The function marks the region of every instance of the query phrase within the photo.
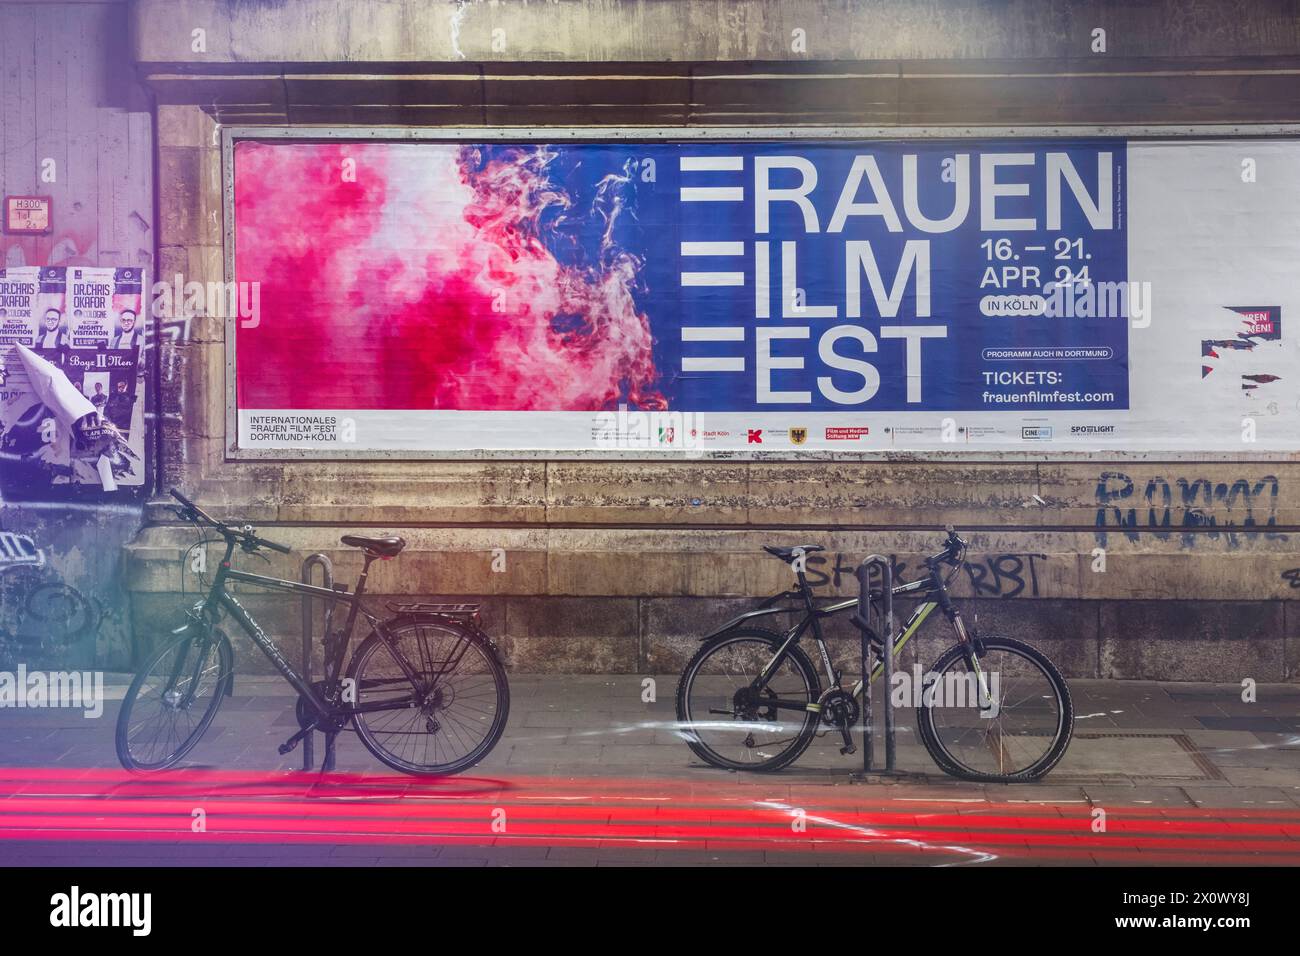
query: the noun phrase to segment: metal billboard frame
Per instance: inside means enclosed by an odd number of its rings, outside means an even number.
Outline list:
[[[484,142],[753,141],[1009,139],[1092,137],[1120,137],[1132,140],[1187,140],[1191,141],[1300,138],[1300,124],[1100,125],[877,127],[495,127],[267,126],[245,125],[221,127],[221,160],[224,280],[228,289],[234,281],[235,236],[234,219],[234,148],[237,141]],[[1141,461],[1280,462],[1300,460],[1300,450],[1251,452],[1189,451],[1151,453],[1110,449],[1030,452],[1017,450],[917,451],[878,450],[833,452],[824,449],[759,451],[693,449],[689,456],[679,449],[591,450],[493,449],[439,451],[377,450],[250,449],[238,447],[235,340],[236,314],[225,316],[225,417],[224,458],[228,461],[374,461],[397,460],[458,461],[560,461],[573,460],[684,461],[910,461],[966,463],[1001,462]]]

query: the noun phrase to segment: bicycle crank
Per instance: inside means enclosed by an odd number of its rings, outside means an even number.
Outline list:
[[[860,709],[856,698],[850,693],[840,688],[832,688],[824,693],[819,700],[823,722],[829,726],[839,728],[843,738],[843,745],[840,749],[841,756],[856,753],[856,747],[852,740],[851,729],[857,722],[860,716]]]

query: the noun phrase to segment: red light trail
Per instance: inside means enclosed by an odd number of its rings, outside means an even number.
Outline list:
[[[1034,862],[1300,865],[1300,808],[1221,809],[1107,805],[1104,832],[1095,832],[1091,805],[907,798],[902,787],[831,786],[774,780],[762,784],[641,778],[567,778],[521,777],[510,780],[457,777],[430,780],[363,774],[251,773],[196,769],[138,778],[118,770],[0,768],[0,860],[15,841],[59,841],[92,843],[323,844],[640,847],[649,850],[694,849],[724,854],[742,850],[870,856],[874,861],[961,865]],[[1006,792],[1033,799],[1033,788],[1011,788]],[[197,809],[203,810],[204,831],[192,830]]]

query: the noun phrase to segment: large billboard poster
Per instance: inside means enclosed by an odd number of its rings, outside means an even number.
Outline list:
[[[1300,145],[1293,142],[1016,138],[941,140],[486,142],[237,140],[233,150],[233,279],[257,287],[258,314],[233,323],[238,446],[245,451],[462,453],[537,452],[829,453],[1294,450],[1298,436],[1295,275],[1300,251]]]

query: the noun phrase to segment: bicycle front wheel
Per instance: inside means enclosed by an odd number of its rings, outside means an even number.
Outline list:
[[[157,650],[136,675],[125,696],[118,717],[115,740],[118,757],[123,767],[133,772],[146,773],[167,769],[184,757],[197,743],[212,722],[233,678],[233,654],[228,638],[222,633],[197,632],[183,635]]]
[[[987,782],[1031,781],[1043,777],[1062,758],[1072,736],[1073,712],[1068,686],[1056,666],[1033,646],[1008,638],[983,639],[984,653],[978,657],[978,669],[983,678],[983,689],[966,647],[958,644],[944,653],[925,677],[917,717],[920,736],[932,758],[948,774],[969,780]]]
[[[395,770],[416,775],[444,775],[457,773],[478,763],[495,745],[503,733],[509,710],[509,690],[504,668],[489,641],[477,631],[450,621],[412,621],[387,628],[391,645],[374,632],[360,645],[347,672],[355,681],[357,710],[352,721],[362,742],[378,759]],[[418,676],[418,690],[400,666],[393,653],[400,654]]]

